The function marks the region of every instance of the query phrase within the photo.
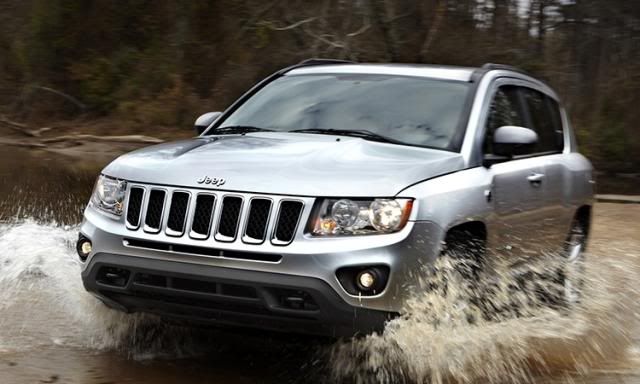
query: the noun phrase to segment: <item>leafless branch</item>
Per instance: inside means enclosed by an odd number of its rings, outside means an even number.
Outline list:
[[[22,147],[33,148],[46,148],[46,145],[37,142],[27,141],[15,140],[4,138],[0,138],[0,144],[5,145]]]
[[[297,22],[287,26],[283,27],[276,27],[272,26],[270,22],[263,22],[259,24],[264,25],[266,26],[270,29],[276,31],[284,31],[294,29],[304,24],[306,24],[314,21],[318,18],[316,17],[312,17]]]
[[[390,24],[402,19],[413,15],[413,13],[412,12],[408,12],[400,15],[397,15],[386,20],[384,20],[384,22]]]
[[[353,37],[355,37],[367,31],[371,26],[368,20],[366,22],[361,28],[354,32],[347,34],[346,36],[350,38]]]
[[[19,123],[11,120],[6,117],[7,116],[2,115],[1,117],[0,115],[0,123],[5,123],[3,124],[11,126],[13,127],[25,129],[29,127],[27,125],[23,123]]]
[[[273,8],[280,3],[280,0],[275,0],[256,12],[253,17],[242,26],[235,37],[236,41],[237,40],[241,39],[248,30],[252,28],[256,25],[258,20]]]
[[[83,110],[83,111],[87,109],[86,105],[81,102],[77,99],[72,96],[60,91],[54,89],[49,87],[41,86],[33,85],[35,86],[31,86],[35,89],[40,90],[54,94],[63,98],[75,105],[80,109]]]
[[[333,35],[328,35],[326,34],[322,35],[318,35],[308,30],[305,30],[305,33],[314,38],[334,48],[343,48],[345,47],[344,43],[329,40],[327,37]]]
[[[164,142],[164,140],[157,138],[148,136],[140,135],[111,136],[99,136],[87,134],[77,134],[75,135],[64,135],[45,139],[41,139],[41,143],[52,143],[68,141],[88,141],[111,142],[136,143],[155,144]]]
[[[53,129],[53,127],[44,127],[36,129],[30,129],[28,125],[23,123],[16,122],[9,119],[5,116],[0,116],[0,123],[1,123],[7,126],[11,129],[29,137],[41,137],[42,134]]]

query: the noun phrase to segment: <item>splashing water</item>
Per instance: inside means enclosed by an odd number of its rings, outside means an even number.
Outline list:
[[[543,278],[554,274],[566,260],[559,255],[549,255],[528,266],[531,272],[524,281],[499,268],[472,287],[461,284],[455,261],[444,257],[436,263],[435,271],[426,272],[416,291],[421,292],[408,302],[404,315],[390,322],[383,333],[335,345],[330,352],[334,380],[358,382],[476,383],[533,382],[549,376],[582,374],[623,358],[631,342],[630,336],[636,321],[638,291],[635,283],[638,271],[632,260],[639,254],[638,249],[613,249],[606,244],[592,244],[594,251],[587,255],[583,292],[579,302],[569,306],[550,302],[549,297],[559,290],[558,282]],[[599,253],[606,248],[607,254]]]
[[[134,360],[167,359],[178,359],[205,356],[232,355],[240,352],[232,349],[238,348],[245,353],[261,353],[267,349],[283,354],[290,354],[288,341],[277,345],[270,344],[271,338],[247,333],[238,334],[169,323],[155,316],[140,314],[126,314],[109,309],[85,290],[80,277],[81,267],[76,255],[75,246],[79,228],[75,226],[62,226],[55,223],[40,223],[32,219],[0,224],[0,315],[0,352],[14,353],[54,345],[102,351],[114,350]]]
[[[11,327],[1,323],[11,323],[14,329],[16,324],[23,323],[26,329],[30,323],[41,322],[50,326],[44,326],[43,333],[31,334],[24,328],[14,332],[0,332],[0,349],[13,349],[29,348],[42,344],[66,344],[99,349],[117,346],[121,339],[120,335],[124,334],[132,322],[116,312],[108,310],[84,290],[79,276],[80,268],[73,250],[79,228],[54,224],[40,224],[32,220],[6,224],[0,224],[0,312],[8,315],[1,318],[0,325],[6,329]],[[58,316],[61,321],[51,321]]]
[[[472,383],[534,382],[546,377],[555,378],[589,373],[626,357],[632,343],[629,335],[635,331],[638,295],[636,285],[637,268],[635,260],[640,253],[639,242],[615,243],[603,241],[590,243],[583,296],[571,310],[544,302],[539,296],[540,291],[549,293],[555,288],[543,279],[539,285],[524,285],[504,270],[496,269],[499,279],[484,277],[479,286],[460,284],[455,261],[443,257],[431,270],[426,272],[403,316],[390,322],[383,334],[337,343],[321,351],[320,355],[331,374],[328,381],[397,383],[401,382]],[[17,351],[49,345],[59,345],[100,350],[116,350],[136,359],[177,358],[188,356],[210,355],[212,344],[229,349],[220,333],[169,325],[152,316],[126,315],[108,309],[83,290],[74,248],[78,227],[46,224],[29,219],[0,224],[0,314],[0,351]],[[562,261],[550,254],[530,267],[539,276],[556,269]],[[250,350],[249,344],[262,341],[264,350],[281,348],[263,340],[264,336],[253,337],[242,335],[247,345],[238,348]],[[297,348],[311,349],[305,343],[283,353],[294,356]],[[229,344],[237,343],[239,339],[232,339]],[[298,357],[313,360],[314,356]]]

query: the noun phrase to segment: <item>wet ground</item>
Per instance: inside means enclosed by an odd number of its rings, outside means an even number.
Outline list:
[[[640,334],[637,327],[640,257],[640,204],[597,204],[589,252],[588,295],[574,315],[542,311],[524,319],[516,318],[497,323],[468,323],[455,318],[459,304],[426,302],[428,297],[417,299],[412,306],[413,315],[395,322],[384,335],[349,343],[238,331],[211,330],[177,327],[152,318],[120,315],[106,309],[82,289],[73,245],[77,234],[77,224],[95,178],[95,170],[81,168],[52,154],[33,155],[0,146],[0,383],[84,383],[88,384],[153,383],[259,383],[359,381],[485,382],[588,383],[640,383]]]

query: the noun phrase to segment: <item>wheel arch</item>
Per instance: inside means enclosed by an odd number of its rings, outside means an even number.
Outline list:
[[[458,233],[465,233],[470,235],[477,239],[482,240],[487,240],[487,226],[483,221],[477,220],[472,221],[468,221],[454,225],[447,230],[445,234],[445,240],[451,235]]]
[[[485,268],[486,262],[485,254],[486,252],[487,228],[484,222],[480,221],[469,221],[455,225],[446,232],[443,246],[442,246],[440,255],[459,260],[465,260],[461,264],[457,264],[456,268],[465,277],[473,280],[477,279],[480,272]]]
[[[462,249],[458,247],[472,247],[476,256],[479,257],[484,253],[486,247],[487,235],[487,227],[485,223],[478,220],[469,221],[455,225],[448,229],[445,234],[444,239],[443,251],[450,249],[455,249],[466,252],[468,249]]]

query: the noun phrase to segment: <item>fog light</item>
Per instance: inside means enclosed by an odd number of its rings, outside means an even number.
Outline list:
[[[386,265],[358,265],[339,268],[336,272],[336,277],[346,292],[353,296],[362,297],[378,295],[382,293],[385,289],[390,275],[390,267]]]
[[[76,246],[76,249],[79,256],[82,261],[85,261],[92,251],[92,244],[90,240],[83,236],[80,236]]]
[[[371,289],[374,285],[376,281],[376,279],[373,273],[367,270],[364,271],[359,273],[357,277],[357,280],[360,287],[366,289]]]
[[[81,252],[84,254],[88,255],[90,254],[92,250],[92,246],[91,242],[87,241],[83,241],[81,245]]]

